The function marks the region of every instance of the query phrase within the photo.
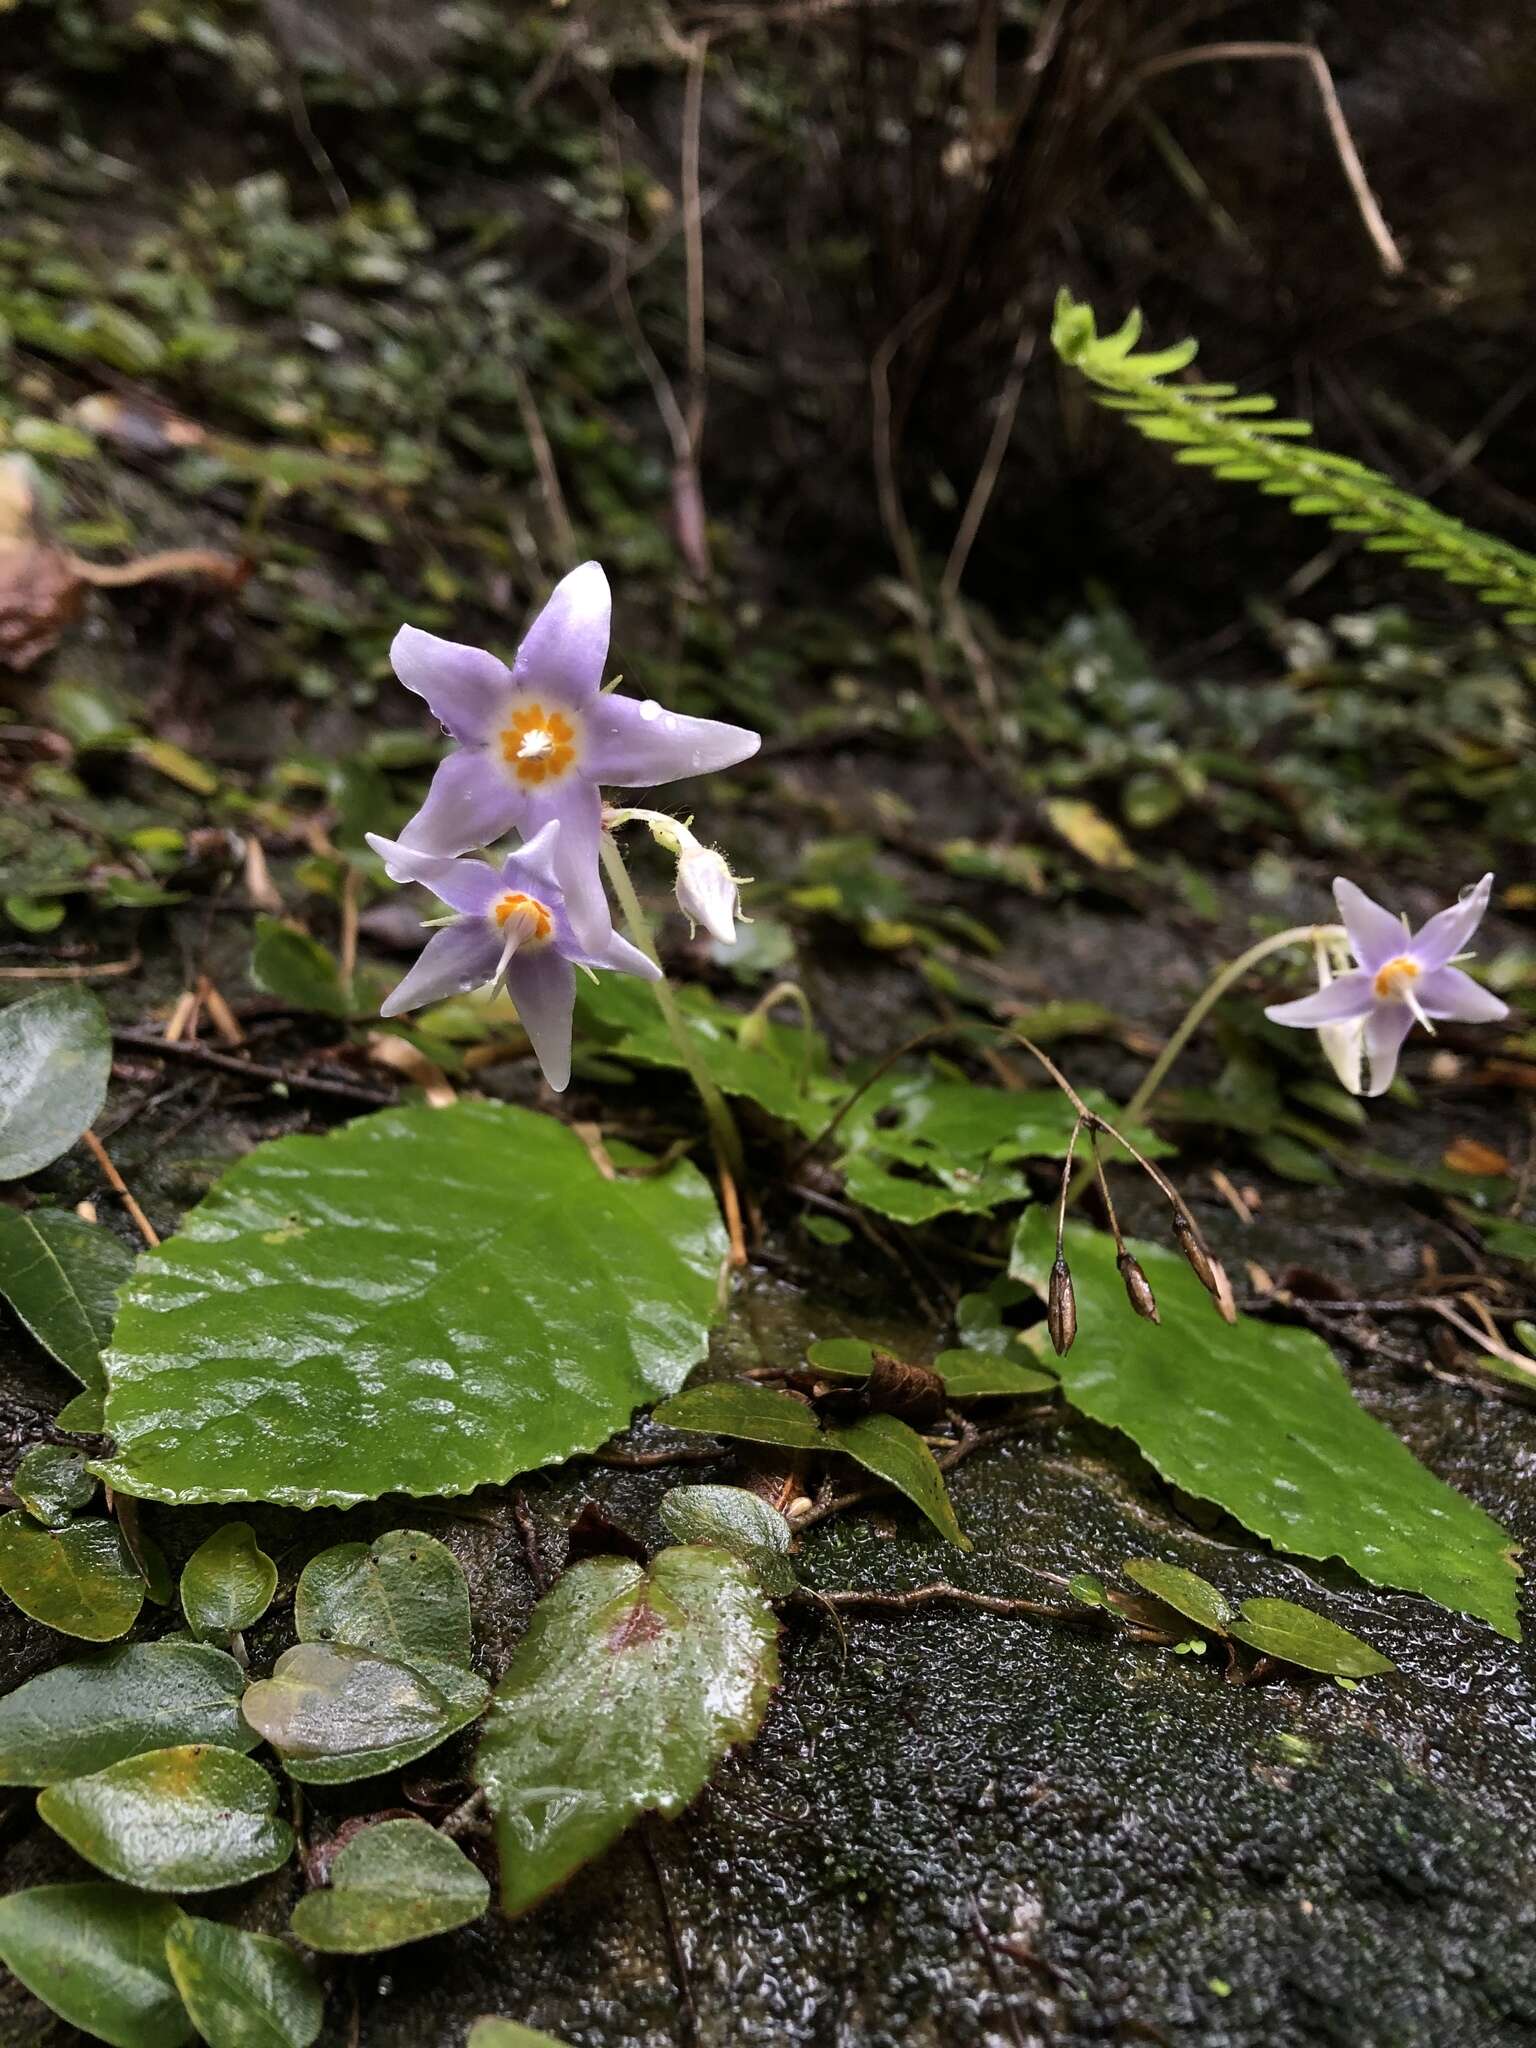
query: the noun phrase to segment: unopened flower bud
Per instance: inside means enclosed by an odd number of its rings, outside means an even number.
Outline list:
[[[1160,1321],[1154,1294],[1139,1262],[1127,1251],[1122,1251],[1117,1258],[1117,1264],[1130,1304],[1138,1315],[1155,1323]]]
[[[1214,1263],[1195,1233],[1187,1216],[1181,1211],[1175,1209],[1173,1217],[1173,1233],[1179,1249],[1203,1286],[1215,1297],[1219,1293]]]
[[[735,919],[739,912],[739,889],[723,855],[693,842],[692,848],[682,851],[677,870],[676,893],[678,904],[692,925],[700,925],[722,946],[735,943]]]
[[[1070,1348],[1078,1331],[1074,1287],[1064,1256],[1058,1255],[1050,1273],[1048,1292],[1048,1330],[1056,1355],[1063,1356]]]

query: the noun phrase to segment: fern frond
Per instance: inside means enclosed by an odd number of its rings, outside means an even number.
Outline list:
[[[1263,494],[1284,498],[1298,515],[1324,517],[1339,531],[1360,535],[1367,550],[1402,554],[1409,566],[1432,571],[1508,611],[1514,624],[1536,624],[1536,556],[1467,526],[1359,462],[1314,447],[1307,422],[1273,417],[1273,398],[1241,395],[1232,384],[1169,382],[1194,361],[1198,346],[1191,340],[1157,351],[1136,352],[1142,317],[1135,311],[1116,332],[1100,336],[1093,310],[1063,290],[1058,295],[1051,339],[1060,359],[1091,380],[1099,404],[1125,415],[1146,438],[1174,446],[1178,462],[1209,468],[1220,479],[1255,483]]]

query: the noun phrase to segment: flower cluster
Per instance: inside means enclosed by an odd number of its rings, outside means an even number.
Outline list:
[[[1395,1075],[1400,1049],[1415,1021],[1433,1033],[1435,1021],[1496,1022],[1508,1016],[1508,1006],[1454,965],[1486,914],[1494,878],[1488,873],[1454,905],[1431,918],[1417,933],[1345,878],[1335,881],[1335,898],[1355,966],[1335,975],[1333,959],[1320,949],[1318,992],[1295,1001],[1269,1007],[1265,1014],[1277,1024],[1317,1029],[1327,1055],[1346,1090],[1360,1095],[1363,1064],[1369,1063],[1371,1097],[1386,1093]]]
[[[392,879],[424,883],[453,913],[382,1007],[388,1016],[486,984],[507,986],[547,1080],[557,1091],[568,1083],[575,966],[657,977],[655,965],[614,932],[599,865],[605,818],[600,785],[650,786],[735,765],[757,752],[759,734],[727,723],[682,715],[602,689],[612,611],[609,585],[600,564],[587,562],[564,577],[527,632],[510,669],[490,653],[403,625],[390,652],[401,683],[422,697],[456,745],[440,765],[423,806],[395,841],[368,835]],[[732,936],[736,884],[720,855],[708,853],[678,821],[667,821],[679,862],[678,901],[717,937]],[[497,864],[461,857],[516,831],[524,841]]]

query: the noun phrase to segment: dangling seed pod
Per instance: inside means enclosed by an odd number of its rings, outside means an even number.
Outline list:
[[[1238,1320],[1238,1313],[1230,1282],[1223,1265],[1218,1261],[1211,1261],[1215,1283],[1213,1291],[1216,1306],[1224,1321],[1234,1326]]]
[[[1134,1256],[1127,1251],[1121,1251],[1116,1262],[1131,1306],[1139,1316],[1156,1323],[1160,1320],[1154,1294],[1143,1270]]]
[[[1220,1291],[1213,1261],[1197,1237],[1188,1218],[1182,1210],[1173,1211],[1173,1232],[1176,1244],[1202,1285],[1215,1297],[1219,1298]]]
[[[1051,1269],[1048,1291],[1048,1330],[1056,1354],[1061,1357],[1070,1349],[1077,1333],[1077,1318],[1074,1289],[1069,1269],[1064,1257],[1059,1253]]]

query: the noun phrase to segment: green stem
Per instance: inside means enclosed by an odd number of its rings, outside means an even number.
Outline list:
[[[673,1042],[705,1110],[717,1156],[739,1186],[745,1186],[745,1166],[739,1134],[728,1104],[701,1057],[664,970],[652,989]],[[601,854],[606,874],[622,911],[632,941],[661,970],[653,935],[619,848],[606,831],[601,836]]]
[[[1144,1118],[1152,1101],[1183,1048],[1217,1002],[1253,967],[1273,953],[1295,944],[1326,942],[1347,937],[1344,927],[1336,925],[1294,927],[1260,941],[1224,966],[1191,1006],[1125,1108],[1122,1119],[1128,1126]]]

